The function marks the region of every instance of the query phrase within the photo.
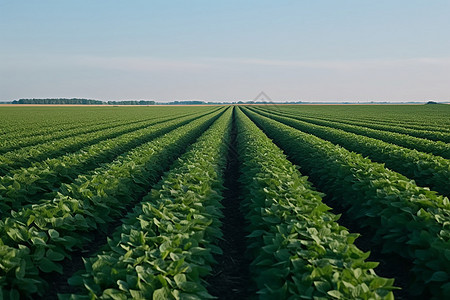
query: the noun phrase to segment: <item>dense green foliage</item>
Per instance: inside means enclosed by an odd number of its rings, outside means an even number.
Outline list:
[[[220,253],[220,249],[211,244],[221,237],[219,219],[222,215],[220,211],[220,204],[227,143],[230,131],[232,109],[228,109],[199,139],[188,151],[177,160],[170,171],[126,218],[123,225],[108,244],[108,249],[103,251],[95,257],[85,260],[86,271],[71,280],[72,284],[78,284],[83,288],[88,299],[93,297],[123,299],[204,299],[211,298],[202,284],[201,278],[209,274],[213,261],[212,253]]]
[[[322,190],[328,193],[334,200],[348,207],[348,215],[364,226],[370,227],[373,232],[373,239],[382,246],[385,252],[393,252],[413,260],[415,265],[413,269],[418,283],[413,287],[419,292],[426,287],[439,299],[445,298],[450,295],[450,286],[447,281],[450,270],[450,259],[448,252],[450,245],[450,204],[448,199],[438,195],[434,192],[416,186],[414,182],[407,178],[365,158],[360,155],[309,134],[304,133],[293,128],[250,111],[245,112],[272,137],[302,168],[306,170]]]
[[[450,144],[440,141],[434,141],[394,132],[378,130],[364,127],[334,122],[332,121],[309,118],[294,116],[294,118],[315,124],[345,130],[343,131],[351,132],[356,134],[370,137],[390,143],[424,152],[429,153],[449,159],[450,157]],[[275,112],[275,114],[285,116],[286,114]],[[287,116],[292,116],[291,114],[287,114]]]
[[[450,113],[450,106],[444,104],[440,105],[287,105],[283,106],[273,105],[262,106],[265,108],[269,108],[273,111],[284,111],[304,116],[325,118],[330,119],[363,120],[370,124],[373,120],[387,124],[393,124],[407,126],[413,124],[427,127],[431,126],[437,128],[445,127],[448,129],[450,125],[450,121],[448,117]]]
[[[435,156],[431,154],[420,152],[416,150],[402,147],[379,140],[345,131],[324,126],[317,125],[287,117],[267,113],[257,110],[263,115],[305,132],[316,136],[342,146],[349,150],[362,154],[377,162],[384,163],[389,168],[403,174],[412,179],[415,179],[418,184],[422,186],[428,187],[446,196],[450,196],[450,161],[439,156]]]
[[[319,121],[332,121],[332,123],[327,123],[333,126],[345,126],[345,124],[354,125],[361,127],[384,131],[400,133],[420,138],[428,139],[437,141],[450,142],[450,130],[444,126],[449,116],[445,117],[445,113],[450,114],[450,110],[448,105],[437,105],[434,109],[424,106],[420,106],[416,107],[417,113],[413,114],[406,113],[402,110],[412,110],[413,106],[394,106],[382,107],[382,111],[375,106],[373,107],[362,106],[366,109],[365,118],[361,119],[354,115],[355,107],[351,107],[346,115],[340,116],[334,114],[326,116],[322,114],[311,114],[303,111],[303,109],[288,107],[280,107],[269,109],[269,111],[275,112],[292,114],[299,117],[312,119]],[[410,123],[421,117],[429,111],[429,120],[423,120],[419,123]],[[392,119],[386,119],[385,115],[393,111],[397,112]],[[376,110],[383,114],[383,120],[378,122],[376,118],[380,116],[376,114]],[[442,120],[435,115],[441,115],[444,111]],[[371,130],[366,132],[373,133]],[[401,117],[407,117],[406,120]]]
[[[450,202],[445,196],[450,194],[450,105],[432,105],[304,105],[256,106],[226,108],[222,106],[65,106],[0,106],[0,269],[0,299],[50,298],[111,299],[206,299],[226,291],[226,296],[235,294],[263,299],[391,299],[395,296],[405,299],[450,299]],[[390,264],[385,261],[401,261],[402,265]]]
[[[98,124],[119,123],[125,124],[125,123],[148,120],[157,117],[171,117],[197,113],[205,112],[217,109],[217,107],[157,107],[100,107],[96,106],[88,107],[63,107],[59,106],[53,107],[33,107],[25,106],[21,107],[7,106],[0,106],[0,118],[2,121],[0,124],[0,143],[14,139],[21,139],[25,137],[42,135],[51,136],[55,133],[62,132],[79,128],[85,130],[89,130],[91,126],[97,126]]]
[[[52,199],[56,193],[61,184],[73,181],[79,174],[83,174],[113,159],[138,146],[193,120],[199,116],[189,116],[173,120],[159,119],[156,124],[141,129],[137,129],[114,138],[106,139],[93,145],[83,148],[78,151],[53,159],[47,159],[41,162],[33,163],[31,167],[25,168],[15,169],[8,175],[0,177],[0,216],[5,216],[12,209],[17,210],[28,204],[32,204],[43,199]]]
[[[258,294],[264,299],[309,299],[313,298],[370,299],[393,299],[392,288],[393,281],[376,276],[373,270],[379,263],[365,261],[369,254],[361,251],[352,244],[358,235],[351,234],[336,222],[339,218],[327,211],[331,208],[322,203],[321,196],[287,159],[280,149],[275,146],[249,119],[240,112],[237,119],[238,129],[238,152],[241,157],[242,172],[241,181],[244,188],[244,210],[249,221],[250,242],[249,251],[254,259],[251,265],[256,283],[259,289]]]
[[[41,293],[45,290],[46,283],[42,277],[42,273],[63,272],[62,268],[59,262],[69,255],[74,249],[85,246],[87,241],[84,233],[88,231],[105,229],[105,224],[112,221],[112,217],[119,215],[128,203],[138,200],[139,195],[147,189],[150,183],[154,183],[168,164],[176,157],[217,118],[218,112],[214,117],[207,115],[162,136],[148,143],[144,144],[125,154],[109,164],[97,169],[89,175],[80,176],[70,185],[62,185],[53,201],[45,200],[41,203],[12,212],[10,216],[0,222],[0,250],[2,254],[0,260],[2,267],[0,279],[0,285],[4,292],[15,293],[19,292],[24,294]]]

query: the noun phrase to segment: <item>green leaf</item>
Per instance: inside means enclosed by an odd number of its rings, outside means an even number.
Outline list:
[[[127,292],[129,291],[129,287],[128,283],[122,280],[117,280],[117,284],[120,290]]]
[[[48,273],[55,271],[61,274],[62,274],[62,266],[56,264],[48,259],[49,258],[43,257],[39,263],[39,267],[43,272]]]
[[[54,239],[59,237],[60,236],[58,231],[57,231],[54,229],[50,229],[49,228],[48,233],[50,237],[50,238]]]
[[[126,300],[127,298],[127,296],[120,291],[115,289],[110,288],[103,291],[103,295],[101,296],[115,300]]]
[[[54,261],[60,261],[64,259],[65,257],[64,255],[58,252],[56,252],[51,249],[49,249],[46,254],[46,256],[49,260]]]
[[[177,285],[177,286],[181,288],[181,285],[186,282],[186,278],[185,274],[178,274],[174,276],[174,279]]]
[[[35,215],[30,215],[29,219],[27,221],[27,226],[30,226],[33,222],[35,219]]]
[[[181,282],[179,286],[183,291],[193,293],[198,291],[201,290],[200,286],[196,283],[191,281],[187,281],[185,282]]]
[[[330,290],[332,291],[328,291],[327,294],[333,297],[333,298],[340,299],[343,297],[342,293],[337,290]]]
[[[41,238],[37,237],[32,237],[31,240],[33,244],[33,245],[37,246],[40,245],[45,246],[47,245],[45,241]]]
[[[129,290],[130,294],[132,297],[132,299],[141,300],[145,300],[146,298],[144,292],[136,290]]]
[[[441,282],[442,281],[447,281],[449,277],[447,273],[442,271],[436,271],[432,276],[428,281],[428,282],[435,281]]]
[[[79,286],[83,285],[83,278],[81,276],[75,275],[68,279],[68,281],[69,285],[74,286]]]
[[[155,300],[165,300],[169,299],[169,295],[166,289],[167,288],[162,288],[155,290],[153,293],[152,299]]]
[[[384,286],[388,283],[389,283],[389,280],[385,278],[384,278],[379,277],[375,278],[370,282],[369,287],[372,289],[376,289],[380,288]]]
[[[325,294],[331,289],[331,285],[326,281],[314,281],[314,284],[317,290]]]
[[[25,260],[23,260],[19,263],[21,264],[16,268],[15,272],[18,279],[23,279],[25,275],[26,271],[26,264]]]

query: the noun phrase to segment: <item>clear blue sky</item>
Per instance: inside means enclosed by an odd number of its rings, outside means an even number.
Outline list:
[[[381,0],[277,1],[208,1],[204,0],[176,1],[55,0],[25,1],[0,0],[0,101],[22,98],[82,97],[106,100],[115,99],[153,99],[161,101],[181,99],[226,100],[248,100],[264,90],[273,100],[338,101],[395,101],[450,100],[450,1]]]

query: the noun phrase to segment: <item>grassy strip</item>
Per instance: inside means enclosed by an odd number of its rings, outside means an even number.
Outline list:
[[[61,191],[50,203],[40,204],[12,213],[12,217],[0,222],[0,289],[5,297],[28,296],[35,294],[42,295],[45,291],[47,284],[42,278],[41,273],[63,272],[60,262],[70,254],[74,249],[83,247],[87,241],[85,233],[94,230],[105,230],[107,223],[118,217],[127,204],[137,201],[142,194],[151,184],[156,182],[163,170],[191,143],[218,117],[219,113],[202,117],[167,134],[141,146],[126,155],[86,176],[80,176],[73,184],[61,186]]]
[[[240,180],[244,189],[244,203],[243,208],[246,212],[249,223],[250,241],[249,251],[254,259],[251,266],[258,289],[258,294],[264,299],[373,299],[392,299],[393,280],[377,276],[373,270],[379,263],[365,261],[369,255],[358,249],[353,243],[358,235],[350,233],[336,222],[339,217],[327,211],[331,208],[321,202],[321,194],[315,191],[307,180],[286,157],[280,149],[253,123],[240,111],[237,118],[238,133],[238,151],[240,155],[242,176]]]
[[[346,131],[365,136],[370,137],[411,149],[415,149],[422,152],[429,153],[448,159],[450,159],[450,144],[439,141],[434,141],[393,132],[379,130],[358,126],[344,124],[326,120],[320,120],[315,118],[303,117],[292,114],[273,111],[270,112],[273,114],[290,117],[310,123],[329,127]]]
[[[323,190],[331,195],[333,199],[348,208],[347,215],[357,223],[370,228],[374,233],[374,242],[380,245],[386,253],[394,252],[413,261],[416,283],[410,286],[412,293],[421,293],[423,289],[427,289],[438,299],[450,298],[450,286],[448,282],[450,271],[450,204],[448,198],[436,195],[436,193],[416,186],[414,182],[404,176],[385,168],[382,164],[374,163],[360,155],[326,141],[250,111],[246,110],[247,114],[271,137],[308,172],[315,183]]]
[[[124,221],[124,224],[109,242],[107,248],[98,255],[85,261],[86,270],[69,281],[83,288],[85,297],[73,294],[72,298],[81,299],[103,298],[124,299],[202,299],[211,298],[202,284],[202,278],[210,272],[213,261],[212,254],[221,251],[212,243],[220,237],[220,203],[223,186],[222,176],[226,161],[227,142],[230,133],[232,108],[225,112],[174,165],[169,172]]]
[[[13,171],[8,175],[0,177],[0,215],[2,218],[8,215],[11,209],[22,209],[24,205],[32,204],[43,201],[43,199],[51,199],[55,196],[58,189],[63,183],[69,183],[76,179],[77,176],[95,168],[140,145],[141,144],[168,132],[193,120],[200,115],[184,117],[169,118],[151,126],[122,135],[112,139],[108,139],[101,142],[84,148],[79,151],[56,158],[34,163],[31,167],[18,169]]]
[[[374,161],[384,164],[389,168],[415,180],[421,186],[428,187],[446,196],[450,196],[450,161],[439,156],[434,155],[413,150],[368,137],[324,126],[317,125],[295,119],[291,117],[283,117],[278,115],[267,113],[261,111],[260,114],[278,121],[307,133],[311,134],[331,142],[342,146],[347,149],[361,154],[367,156]]]

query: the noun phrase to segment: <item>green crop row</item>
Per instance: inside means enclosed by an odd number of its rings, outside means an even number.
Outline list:
[[[428,127],[434,128],[435,132],[437,128],[445,128],[450,131],[450,122],[448,115],[450,112],[450,107],[447,105],[359,105],[286,105],[281,106],[279,105],[274,109],[308,117],[327,119],[339,119],[343,120],[369,122],[375,121],[387,124],[397,124],[403,126],[408,126],[412,124],[420,126],[424,129]]]
[[[241,163],[241,183],[244,189],[244,200],[243,209],[246,213],[249,224],[249,251],[254,259],[250,266],[258,287],[258,295],[263,299],[393,299],[392,288],[393,280],[377,276],[373,269],[379,264],[375,262],[365,262],[369,254],[361,251],[352,243],[358,235],[350,233],[336,222],[339,217],[327,211],[331,208],[321,202],[321,194],[315,191],[307,180],[286,157],[280,149],[253,123],[240,111],[237,118],[238,134],[238,151]]]
[[[0,177],[0,217],[8,216],[11,209],[17,210],[22,208],[23,206],[36,203],[45,199],[53,198],[61,184],[72,182],[76,177],[101,165],[112,160],[119,155],[122,155],[143,143],[172,130],[191,121],[200,115],[195,116],[179,117],[174,120],[170,119],[162,122],[165,119],[159,119],[160,122],[145,128],[121,135],[115,138],[105,140],[93,145],[84,148],[74,153],[36,163],[33,163],[31,167],[18,169],[12,171],[7,175]]]
[[[195,111],[187,113],[183,112],[179,114],[174,113],[165,115],[152,115],[141,118],[137,120],[125,120],[98,122],[90,125],[86,124],[78,124],[78,127],[73,130],[59,130],[51,134],[36,135],[26,138],[11,137],[7,139],[8,143],[12,143],[8,149],[0,150],[0,153],[17,149],[21,147],[30,146],[40,143],[46,142],[87,133],[109,128],[118,127],[126,125],[139,124],[152,124],[152,122],[159,122],[163,120],[169,120],[187,116],[197,115],[200,113]],[[217,108],[213,110],[204,112],[203,114],[215,111]],[[2,141],[2,147],[7,144]]]
[[[319,125],[312,124],[289,117],[285,117],[260,111],[257,111],[262,115],[266,116],[307,133],[314,135],[323,139],[342,146],[348,150],[356,152],[368,157],[374,161],[384,163],[389,168],[415,180],[419,185],[428,187],[446,196],[450,196],[450,161],[439,156],[435,156],[431,154],[420,152],[392,144],[383,141],[341,130]]]
[[[402,120],[392,120],[372,117],[370,118],[353,118],[353,115],[351,118],[331,117],[332,120],[350,124],[354,121],[361,123],[366,123],[379,125],[393,127],[399,127],[401,130],[405,129],[410,130],[422,130],[434,132],[450,132],[450,128],[449,128],[443,124],[439,124],[438,121],[432,124],[428,124],[418,121],[408,120],[410,121]],[[322,116],[321,119],[327,119]]]
[[[407,124],[403,122],[393,121],[385,121],[370,119],[349,119],[335,118],[333,117],[330,119],[336,122],[344,123],[352,125],[357,125],[370,128],[401,133],[423,138],[435,140],[439,140],[449,142],[449,137],[450,129],[442,125],[413,124]],[[327,118],[319,117],[322,119],[329,119]],[[443,136],[442,133],[446,133]],[[444,136],[444,139],[440,138]]]
[[[85,260],[85,269],[69,281],[78,286],[84,291],[78,295],[71,295],[72,299],[92,299],[96,298],[129,299],[206,299],[211,297],[202,283],[202,278],[211,272],[211,265],[214,261],[212,254],[220,253],[220,249],[213,244],[221,235],[219,219],[222,215],[220,202],[223,188],[223,171],[226,161],[227,142],[230,134],[232,109],[228,109],[188,150],[185,154],[181,156],[171,169],[125,220],[113,239],[109,241],[106,249],[96,256]]]
[[[331,121],[315,119],[314,118],[302,117],[291,114],[277,112],[273,110],[271,113],[283,116],[292,117],[296,119],[315,124],[343,130],[349,132],[370,137],[394,144],[423,152],[429,153],[449,159],[450,157],[450,144],[439,141],[433,141],[393,132],[379,130],[363,127],[339,123]]]
[[[95,144],[103,140],[109,139],[123,134],[144,128],[162,121],[163,120],[156,119],[142,123],[127,125],[122,125],[118,127],[109,128],[98,131],[65,138],[57,140],[53,140],[37,145],[26,147],[0,155],[0,175],[4,176],[5,175],[12,170],[23,167],[28,167],[34,162],[40,161],[45,159],[57,157],[66,153],[79,150],[80,148]]]
[[[366,119],[367,120],[349,119],[336,118],[334,115],[327,118],[324,118],[322,115],[317,117],[313,117],[314,119],[329,120],[335,122],[342,123],[364,127],[379,130],[391,132],[395,132],[408,135],[414,136],[420,138],[438,141],[446,142],[450,142],[450,133],[443,130],[442,126],[440,131],[440,129],[435,127],[431,130],[425,129],[427,128],[424,124],[420,125],[407,125],[403,124],[400,126],[397,124],[391,122],[387,124],[385,119],[383,123],[377,123],[372,120]],[[402,126],[412,126],[411,128],[406,128]],[[286,110],[280,109],[284,112]]]
[[[409,179],[385,168],[382,164],[374,163],[360,155],[326,141],[250,111],[246,110],[247,114],[295,160],[310,176],[315,184],[331,196],[335,202],[348,208],[346,215],[362,226],[367,227],[374,233],[373,242],[383,247],[384,252],[394,253],[412,260],[414,264],[413,271],[416,282],[410,287],[412,292],[420,293],[422,289],[428,289],[436,299],[445,299],[450,297],[450,283],[448,283],[450,271],[450,204],[448,198],[436,195],[436,193],[419,187]]]
[[[80,128],[87,128],[101,124],[126,123],[132,121],[141,121],[150,120],[154,118],[161,118],[170,117],[176,115],[186,115],[192,113],[208,112],[218,108],[216,107],[120,107],[28,107],[24,106],[18,107],[3,107],[0,107],[0,113],[2,121],[0,125],[0,145],[4,142],[10,139],[25,139],[29,137],[41,135],[46,136],[56,135],[62,132],[76,130]]]
[[[119,135],[136,130],[171,119],[175,119],[176,117],[169,115],[164,118],[157,117],[141,122],[127,124],[126,121],[124,125],[115,126],[97,131],[86,133],[54,140],[52,139],[41,144],[24,147],[0,155],[0,176],[6,175],[9,172],[14,169],[22,167],[29,167],[31,163],[49,158],[54,158],[67,153],[70,152],[76,151],[83,147],[94,144],[98,142],[109,138],[113,138]]]
[[[54,132],[50,134],[40,135],[34,135],[27,137],[22,137],[12,136],[8,138],[3,140],[0,147],[0,153],[5,153],[20,148],[32,146],[46,142],[51,141],[55,141],[59,139],[76,136],[81,134],[85,134],[102,130],[107,129],[112,129],[117,127],[148,122],[148,120],[138,120],[140,121],[114,122],[105,122],[90,125],[86,126],[81,125],[71,130],[61,130]]]
[[[82,127],[87,127],[118,122],[123,122],[123,120],[114,120],[113,118],[103,119],[101,123],[97,117],[92,119],[82,121],[78,119],[69,121],[62,119],[54,118],[54,115],[48,115],[48,120],[52,120],[52,122],[48,123],[43,120],[37,120],[30,124],[16,123],[6,119],[1,132],[0,141],[1,144],[7,142],[11,139],[25,139],[36,136],[50,136],[54,134],[59,134],[60,132],[76,130]],[[36,124],[39,124],[39,128],[36,128]],[[20,115],[16,115],[13,117],[20,117]],[[54,119],[60,121],[55,123]],[[8,114],[5,113],[3,116]]]
[[[126,205],[138,201],[140,196],[158,179],[163,170],[195,140],[219,116],[220,112],[197,119],[133,150],[133,151],[98,169],[89,175],[78,177],[71,185],[63,185],[55,198],[51,201],[33,205],[16,212],[12,212],[11,216],[0,222],[0,288],[4,295],[15,297],[19,295],[27,296],[37,294],[42,295],[48,285],[42,275],[46,273],[63,272],[61,262],[75,250],[83,247],[88,240],[86,233],[94,230],[103,231],[107,229],[107,224],[120,215]]]

